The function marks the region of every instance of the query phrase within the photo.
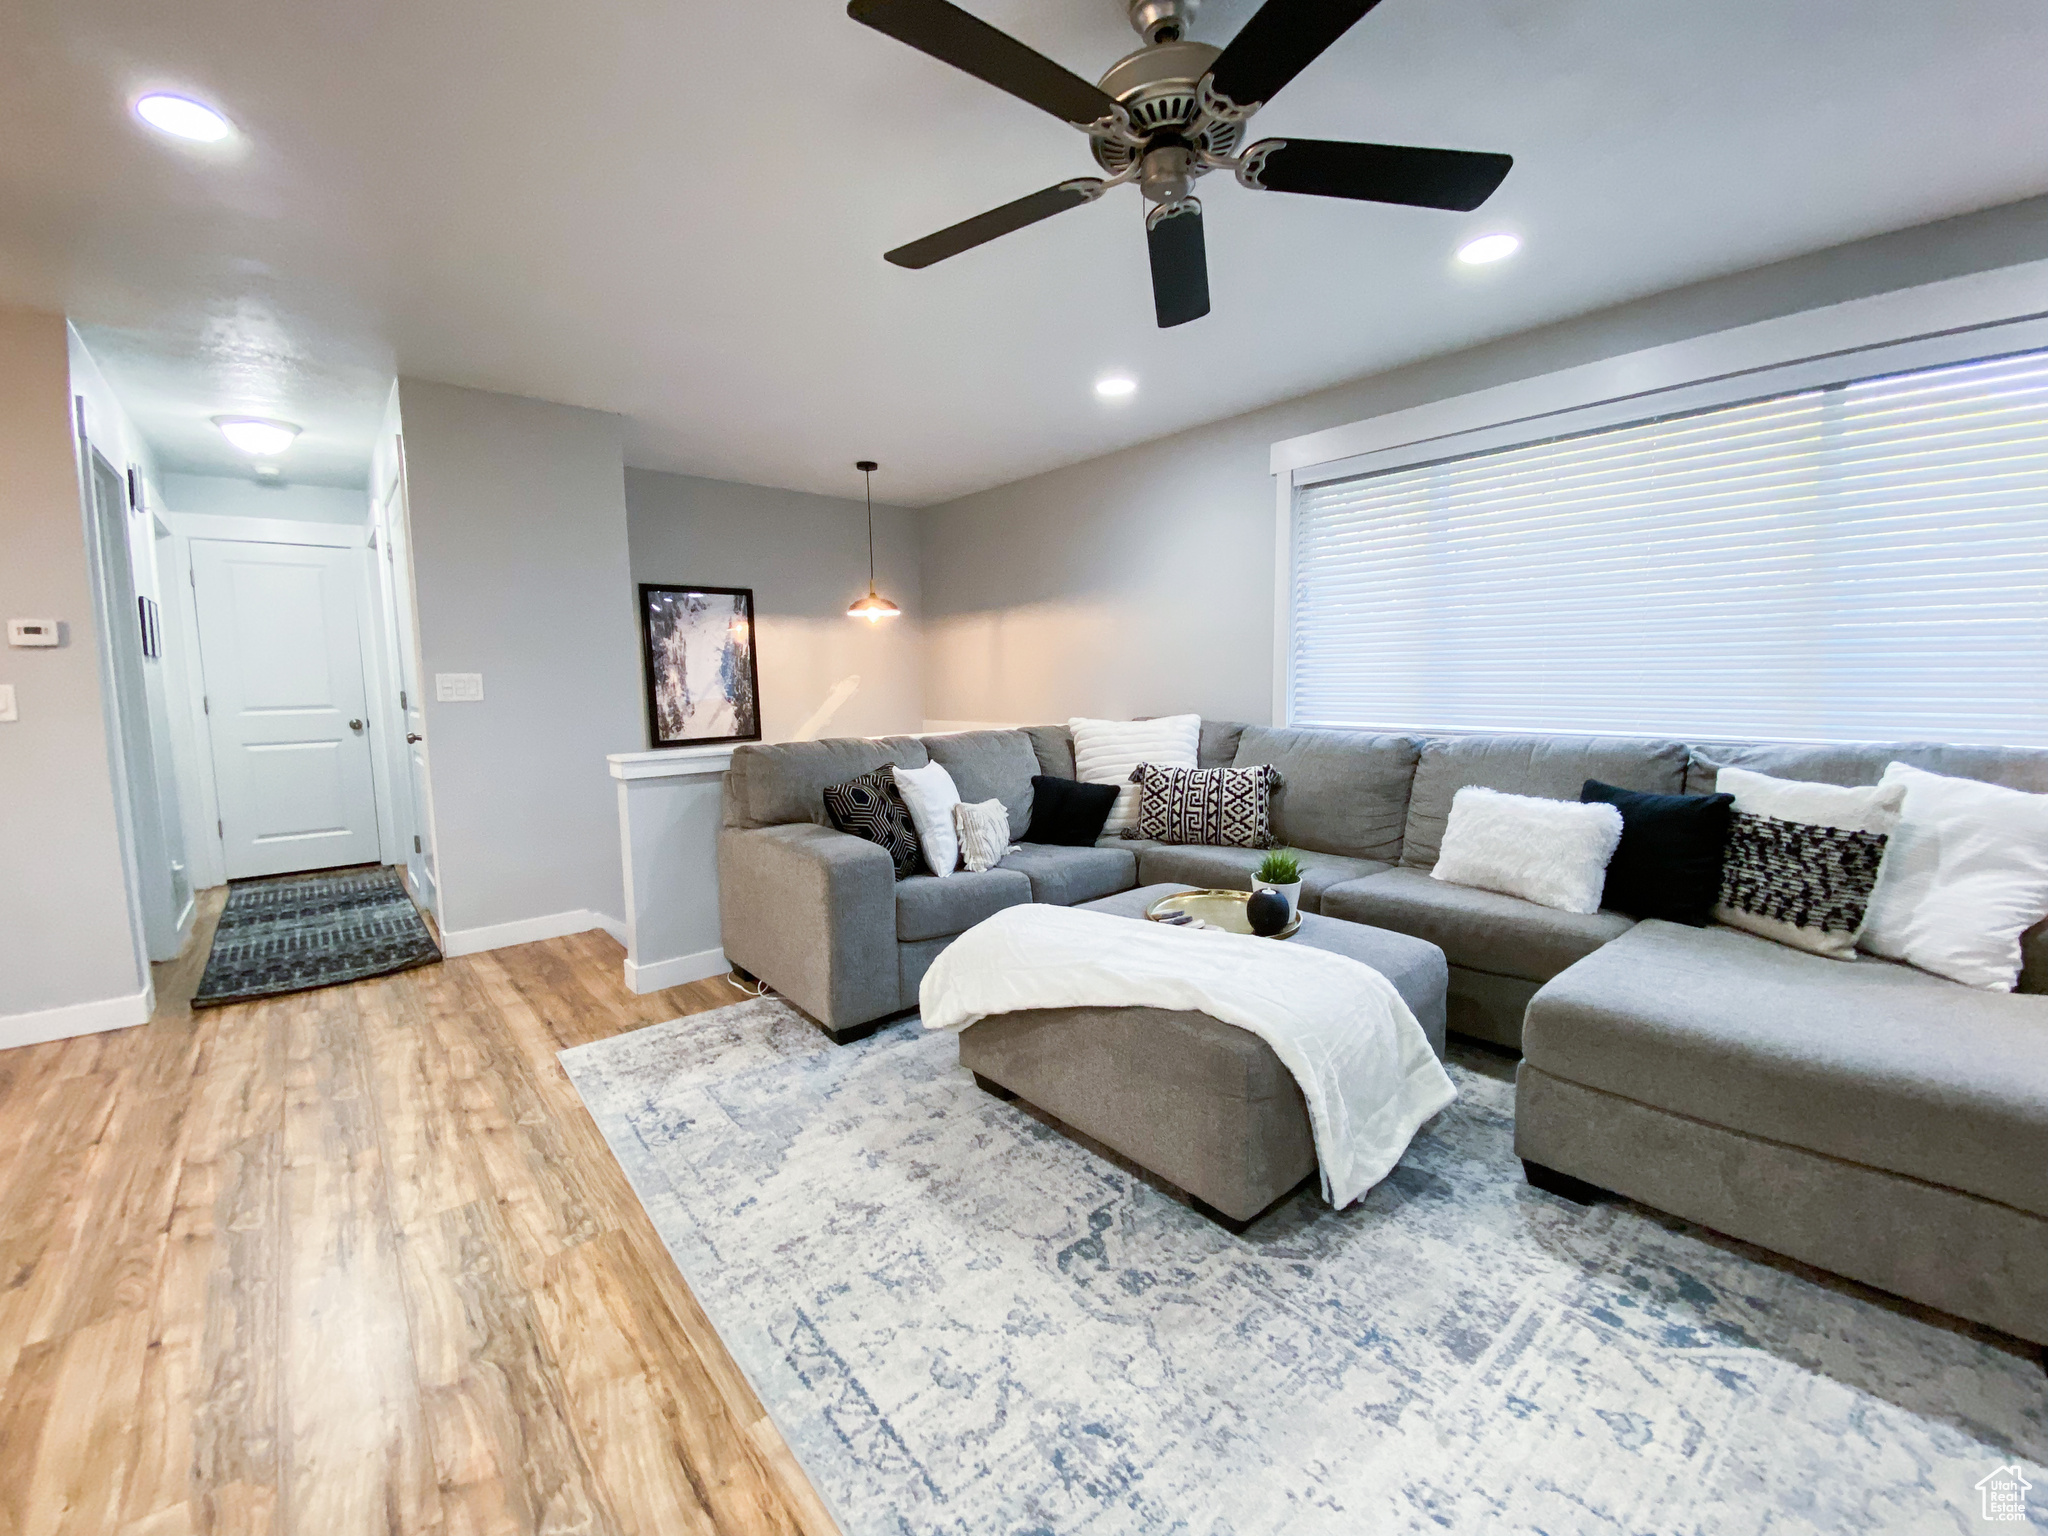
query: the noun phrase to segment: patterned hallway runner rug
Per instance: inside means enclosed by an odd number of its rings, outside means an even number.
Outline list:
[[[1018,1108],[978,1091],[950,1039],[905,1023],[843,1048],[772,997],[567,1049],[561,1059],[696,1296],[847,1535],[1037,1536],[1463,1533],[1735,1536],[1975,1531],[1980,1480],[2009,1468],[2048,1488],[2048,1405],[2038,1353],[1624,1202],[1581,1208],[1527,1186],[1512,1150],[1513,1085],[1452,1065],[1461,1098],[1422,1131],[1390,1179],[1341,1214],[1304,1190],[1237,1238]],[[2020,1529],[2048,1525],[2048,1505],[2034,1506]]]
[[[193,1008],[200,1008],[351,982],[439,962],[443,957],[395,868],[367,865],[328,871],[231,882]]]

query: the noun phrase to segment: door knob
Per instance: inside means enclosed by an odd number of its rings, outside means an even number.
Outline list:
[[[360,719],[351,719],[349,722],[349,728],[355,732],[361,732],[364,727],[364,722]]]
[[[406,741],[410,744],[416,744],[424,739],[422,735],[408,732],[406,736]]]

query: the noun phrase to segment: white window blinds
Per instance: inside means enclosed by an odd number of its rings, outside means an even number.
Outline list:
[[[1303,488],[1295,495],[1289,718],[1299,724],[1835,740],[1932,740],[2048,746],[2048,354],[2037,353],[1865,381]]]

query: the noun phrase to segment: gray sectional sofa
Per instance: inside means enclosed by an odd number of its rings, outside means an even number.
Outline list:
[[[1516,1149],[1548,1188],[1611,1191],[2039,1343],[2048,1343],[2048,922],[2028,934],[2019,992],[1988,995],[1884,960],[1826,960],[1724,928],[1693,929],[1604,911],[1584,917],[1431,879],[1454,792],[1467,784],[1574,800],[1587,777],[1654,793],[1709,793],[1722,765],[1829,783],[1873,784],[1891,760],[2048,794],[2048,751],[1911,744],[1832,746],[1520,735],[1409,737],[1203,723],[1201,765],[1278,766],[1275,834],[1302,856],[1306,909],[1430,940],[1449,959],[1449,1029],[1520,1050]],[[1023,845],[992,871],[897,880],[883,850],[825,826],[822,788],[885,764],[943,763],[967,800],[1002,799],[1017,837],[1030,823],[1031,775],[1075,776],[1066,728],[739,747],[727,778],[719,860],[725,953],[845,1040],[915,1005],[922,974],[952,938],[1003,907],[1032,900],[1076,904],[1149,883],[1244,886],[1260,852],[1109,839],[1093,849]]]

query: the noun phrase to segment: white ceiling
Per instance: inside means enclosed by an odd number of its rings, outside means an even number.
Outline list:
[[[1253,131],[1509,151],[1518,166],[1486,210],[1462,216],[1250,192],[1215,176],[1203,183],[1215,313],[1170,333],[1153,327],[1138,194],[1123,192],[918,274],[887,266],[883,249],[1093,167],[1080,133],[847,20],[841,0],[451,0],[282,5],[263,0],[11,0],[0,16],[0,298],[68,310],[172,468],[217,473],[240,464],[205,419],[229,410],[288,416],[309,429],[287,464],[299,480],[357,480],[393,370],[622,412],[632,464],[852,495],[855,457],[879,458],[878,495],[922,505],[1401,363],[1683,283],[2048,190],[2048,9],[2035,0],[1386,0],[1257,119]],[[970,0],[975,11],[1091,79],[1135,43],[1118,0]],[[134,125],[125,103],[152,86],[214,102],[246,135],[227,152],[170,144]],[[1524,254],[1489,270],[1449,264],[1461,239],[1497,227],[1524,234]],[[1221,42],[1251,13],[1251,0],[1211,0],[1196,32]],[[1135,399],[1106,406],[1089,386],[1111,368],[1140,378]]]

